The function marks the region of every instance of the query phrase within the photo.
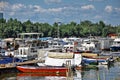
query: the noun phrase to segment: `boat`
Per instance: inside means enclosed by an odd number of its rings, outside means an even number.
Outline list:
[[[110,46],[110,50],[113,51],[120,51],[120,38],[116,38],[115,40],[114,38],[113,45]]]
[[[78,69],[78,66],[80,70],[81,66],[82,58],[81,54],[68,53],[54,52],[46,52],[47,57],[46,55],[45,60],[45,62],[43,63],[37,63],[39,67],[40,66],[42,65],[45,66],[43,65],[48,66],[65,66],[69,65],[71,67],[77,67]]]
[[[16,62],[22,62],[22,60],[14,57],[0,57],[0,64],[4,64]]]
[[[74,75],[75,75],[73,78],[73,79],[69,79],[72,77],[66,75],[66,73],[64,74],[59,74],[51,73],[53,74],[49,73],[44,73],[46,74],[42,73],[17,73],[17,80],[31,79],[31,76],[33,80],[35,78],[36,80],[36,78],[40,80],[73,80],[74,79],[75,80],[82,80],[82,76],[81,71],[76,71]],[[72,73],[71,72],[71,74],[72,74]]]
[[[108,63],[108,59],[106,58],[98,58],[100,57],[96,58],[89,58],[83,57],[83,62],[86,66],[87,63],[87,65],[92,64],[97,65],[101,64],[99,65],[107,65]]]
[[[63,47],[63,51],[66,52],[74,52],[76,47],[76,45],[74,43],[76,42],[72,41],[68,41],[70,42],[66,42],[66,43]]]
[[[83,56],[82,63],[84,66],[89,65],[98,65],[98,61],[94,59],[84,58]]]
[[[23,60],[24,61],[35,59],[37,56],[37,50],[36,52],[31,50],[33,49],[30,47],[25,46],[21,46],[17,49],[19,50],[15,50],[11,51],[12,50],[5,51],[4,55],[5,53],[5,56],[7,56],[11,55],[15,57]]]
[[[1,69],[4,68],[2,69],[7,68],[14,67],[16,62],[22,62],[22,60],[18,58],[10,56],[11,57],[2,57],[4,56],[0,57],[0,67]]]
[[[100,53],[101,52],[100,48],[100,44],[98,39],[90,38],[86,38],[88,39],[83,39],[79,44],[79,46],[77,46],[77,50],[81,51],[83,53]]]
[[[84,58],[85,57],[93,58],[98,56],[98,54],[94,53],[83,53],[81,54]]]
[[[68,68],[66,67],[58,67],[44,66],[38,66],[40,67],[36,66],[17,66],[17,69],[22,72],[33,73],[46,73],[55,74],[59,74],[68,72]]]

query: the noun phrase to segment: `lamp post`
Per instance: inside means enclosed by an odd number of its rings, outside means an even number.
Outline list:
[[[57,35],[58,40],[60,37],[60,30],[59,29],[61,28],[59,28],[62,23],[61,22],[57,22],[58,26]]]

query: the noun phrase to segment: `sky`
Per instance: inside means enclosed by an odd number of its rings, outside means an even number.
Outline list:
[[[82,21],[88,20],[94,23],[96,23],[100,21],[102,21],[107,24],[116,25],[120,25],[120,0],[0,0],[0,12],[2,12],[4,16],[4,18],[8,20],[8,19],[12,18],[17,19],[23,22],[29,20],[33,22],[47,23],[52,24],[56,22],[67,23],[69,23],[73,21],[77,23],[80,23]]]

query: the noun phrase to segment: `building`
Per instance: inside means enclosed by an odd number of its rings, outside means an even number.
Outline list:
[[[0,13],[0,19],[3,18],[3,13]]]

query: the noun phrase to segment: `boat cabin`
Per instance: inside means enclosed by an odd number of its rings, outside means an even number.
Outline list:
[[[18,50],[15,51],[14,56],[20,58],[24,60],[22,61],[27,60],[33,59],[37,57],[37,52],[35,52],[29,47],[19,47]]]

